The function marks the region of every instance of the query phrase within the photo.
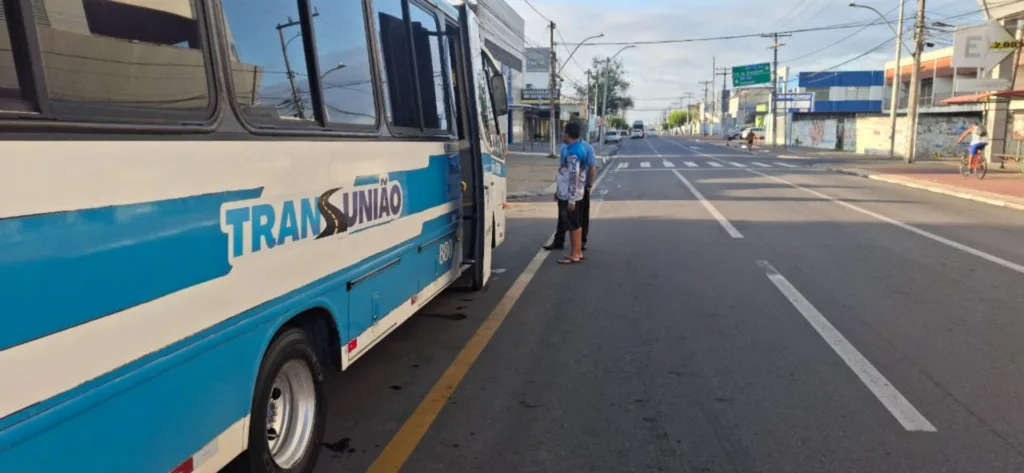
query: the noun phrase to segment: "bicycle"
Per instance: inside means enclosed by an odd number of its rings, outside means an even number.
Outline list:
[[[980,151],[977,156],[971,156],[969,153],[969,147],[964,147],[959,166],[960,174],[964,177],[974,174],[979,179],[983,179],[987,173],[987,164]]]

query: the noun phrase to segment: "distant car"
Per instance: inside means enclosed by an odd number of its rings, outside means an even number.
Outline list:
[[[620,142],[621,138],[620,134],[614,130],[610,130],[605,133],[604,143],[616,143]]]
[[[744,140],[748,139],[750,134],[753,133],[756,140],[765,140],[765,129],[760,127],[748,127],[740,131],[740,138]]]
[[[645,138],[645,131],[641,128],[634,128],[631,133],[631,139]]]

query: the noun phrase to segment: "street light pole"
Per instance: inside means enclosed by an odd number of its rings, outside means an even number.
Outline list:
[[[603,147],[605,134],[607,115],[607,91],[609,79],[611,62],[613,60],[624,51],[636,47],[635,45],[629,45],[622,48],[612,56],[606,60],[606,66],[602,96],[602,107],[600,116],[601,118],[601,123],[599,127],[599,148],[603,153]]]
[[[901,61],[902,51],[904,47],[902,36],[904,22],[905,0],[900,0],[899,11],[898,28],[894,29],[887,19],[875,8],[854,3],[849,3],[851,7],[868,9],[876,13],[893,31],[897,39],[894,74],[893,79],[893,88],[891,93],[890,120],[890,143],[889,158],[895,158],[895,143],[897,119],[897,111],[899,107],[900,91],[902,85],[901,70]]]
[[[569,61],[574,55],[580,47],[590,40],[604,37],[604,33],[600,33],[600,34],[586,38],[576,45],[569,55],[563,62],[562,66],[558,69],[558,75],[561,75],[562,70],[566,67]]]
[[[549,98],[549,117],[550,151],[550,156],[557,156],[556,136],[559,122],[556,112],[556,106],[555,97],[557,94],[557,84],[556,80],[557,74],[557,65],[555,51],[554,34],[555,24],[552,20],[549,24],[549,40],[549,54],[550,70],[548,98]]]

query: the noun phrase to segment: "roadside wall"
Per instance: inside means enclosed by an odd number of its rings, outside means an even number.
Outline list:
[[[821,149],[839,150],[864,154],[887,155],[890,147],[889,140],[890,120],[888,115],[880,114],[833,115],[827,114],[796,114],[792,123],[790,144]],[[920,114],[919,119],[917,149],[917,156],[957,156],[962,148],[956,142],[961,133],[975,120],[980,120],[981,113],[962,113],[958,114]],[[897,118],[896,154],[902,157],[906,144],[906,116],[901,116]]]

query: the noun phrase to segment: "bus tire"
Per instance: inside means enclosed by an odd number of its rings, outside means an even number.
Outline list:
[[[305,330],[295,327],[287,327],[274,338],[263,359],[256,380],[249,425],[247,458],[241,462],[241,470],[250,473],[311,473],[316,463],[325,426],[326,412],[322,383],[323,379],[322,365],[311,337]]]

